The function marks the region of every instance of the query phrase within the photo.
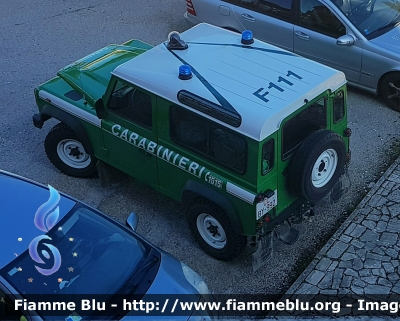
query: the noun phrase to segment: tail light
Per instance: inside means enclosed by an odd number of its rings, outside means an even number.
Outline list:
[[[192,0],[186,0],[187,8],[187,12],[192,15],[195,16],[196,16],[196,12],[193,5]]]
[[[344,131],[344,136],[346,137],[350,137],[352,133],[352,132],[350,128],[346,128]]]

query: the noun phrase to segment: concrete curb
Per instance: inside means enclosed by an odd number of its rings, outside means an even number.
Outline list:
[[[313,271],[320,260],[327,252],[330,249],[334,242],[338,240],[341,235],[348,227],[353,221],[356,216],[360,214],[360,210],[368,203],[371,198],[378,190],[391,174],[400,163],[400,155],[386,171],[374,186],[357,206],[353,212],[339,228],[317,254],[313,260],[309,265],[296,280],[287,291],[285,295],[289,295],[296,294],[296,291],[301,285],[305,280],[309,274]]]

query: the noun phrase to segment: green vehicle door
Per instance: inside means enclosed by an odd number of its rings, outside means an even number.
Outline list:
[[[126,82],[118,79],[113,87],[106,104],[107,112],[106,116],[102,121],[102,128],[106,158],[106,162],[134,177],[139,179],[153,186],[158,184],[158,176],[156,151],[157,143],[155,104],[155,99],[153,95]]]

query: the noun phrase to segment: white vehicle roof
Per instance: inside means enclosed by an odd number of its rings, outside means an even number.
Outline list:
[[[114,75],[179,105],[203,115],[258,141],[262,140],[279,129],[280,125],[285,118],[303,106],[306,100],[311,100],[328,89],[334,91],[347,82],[343,73],[255,39],[253,44],[247,45],[241,43],[241,35],[209,24],[202,23],[184,32],[179,36],[187,43],[188,48],[184,50],[167,50],[167,42],[161,44],[119,66],[113,71]],[[178,94],[182,90],[203,98],[224,110],[228,110],[239,118],[239,122],[233,125],[220,120],[211,113],[205,114],[188,106],[178,100]],[[180,65],[191,65],[193,76],[190,80],[182,80],[178,77]]]

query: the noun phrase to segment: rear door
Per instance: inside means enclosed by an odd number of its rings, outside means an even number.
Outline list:
[[[321,2],[317,0],[300,0],[300,4],[298,12],[298,23],[294,27],[294,52],[309,59],[316,61],[341,71],[345,73],[347,79],[352,82],[357,83],[359,82],[361,68],[362,50],[357,41],[354,45],[342,46],[337,45],[337,39],[347,33],[346,27],[336,14]]]
[[[251,30],[255,38],[260,39],[293,52],[293,28],[294,26],[292,22],[292,0],[223,0],[232,4],[233,4],[232,8],[239,23],[244,29]]]

